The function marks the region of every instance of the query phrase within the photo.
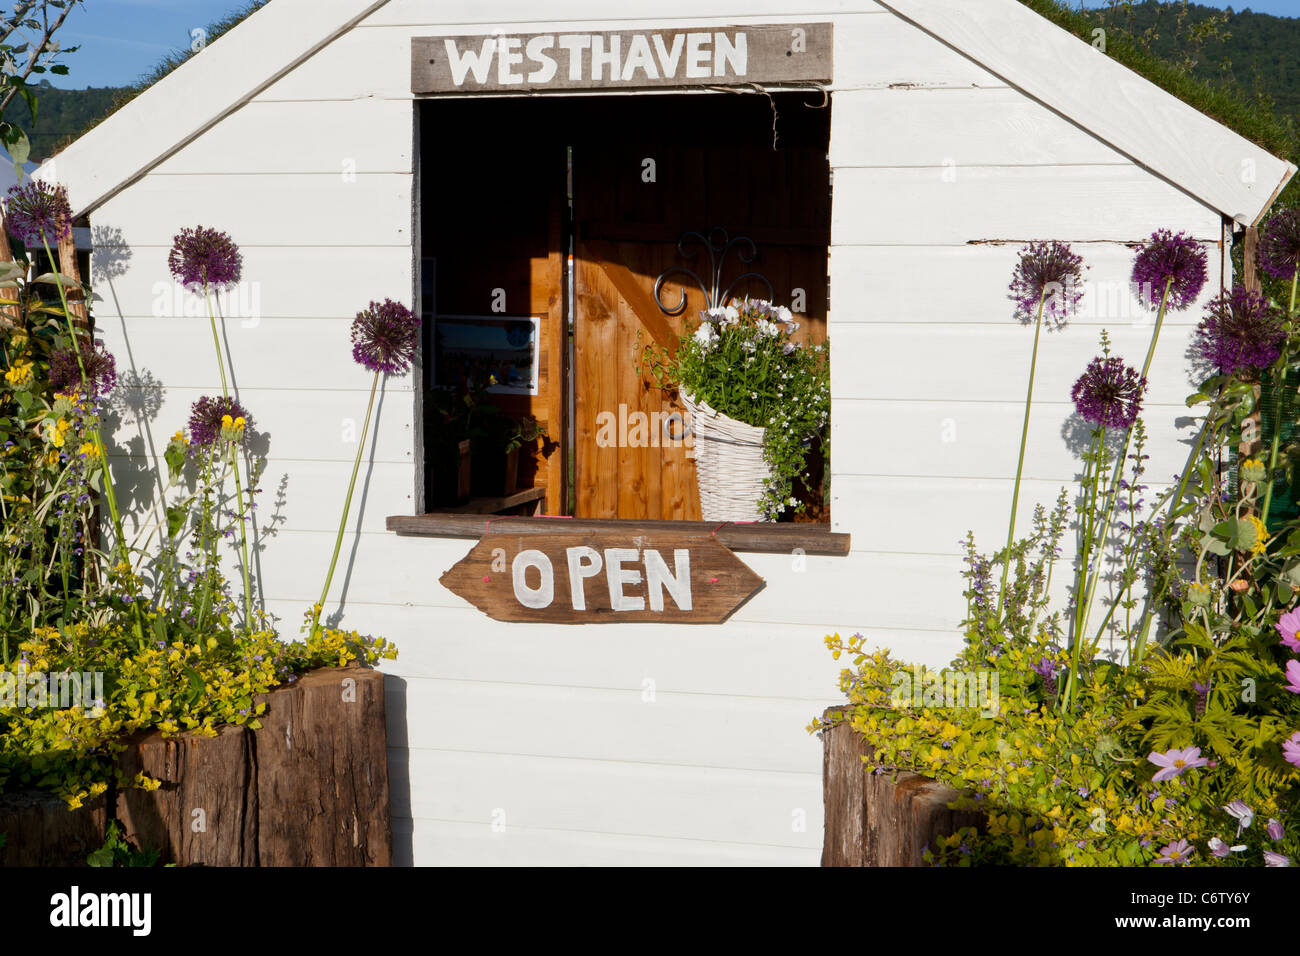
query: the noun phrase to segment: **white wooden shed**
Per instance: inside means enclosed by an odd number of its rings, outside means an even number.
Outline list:
[[[92,225],[98,332],[115,353],[130,397],[116,441],[123,458],[157,454],[197,397],[218,389],[206,314],[174,293],[165,262],[174,233],[199,223],[229,232],[245,253],[244,286],[223,304],[235,388],[270,437],[259,570],[267,608],[292,632],[320,587],[370,381],[349,354],[349,321],[371,300],[392,296],[433,317],[489,310],[490,296],[525,297],[521,314],[564,324],[595,298],[627,311],[671,254],[658,225],[748,229],[805,291],[832,346],[831,532],[847,535],[847,554],[816,554],[796,540],[739,555],[767,585],[722,625],[504,623],[489,618],[438,581],[472,544],[463,536],[394,534],[387,519],[428,510],[419,398],[428,370],[386,383],[363,473],[361,512],[344,552],[345,625],[396,641],[401,657],[387,669],[396,858],[415,864],[816,864],[822,839],[821,746],[803,727],[839,694],[823,634],[861,632],[905,658],[942,665],[955,653],[963,610],[959,540],[970,527],[989,551],[1004,537],[1032,333],[1013,322],[1006,288],[1017,250],[1032,238],[1070,241],[1091,265],[1084,315],[1043,343],[1022,516],[1076,475],[1068,391],[1107,327],[1118,354],[1140,362],[1153,320],[1128,289],[1133,244],[1166,227],[1204,241],[1214,266],[1205,299],[1231,283],[1230,233],[1258,222],[1295,170],[1012,0],[664,0],[613,5],[593,0],[274,0],[43,166]],[[697,194],[658,195],[639,221],[637,192],[610,188],[607,208],[580,216],[581,151],[606,134],[601,162],[633,164],[691,142],[659,184],[684,189],[696,160],[769,135],[772,108],[792,122],[783,174],[744,180],[753,220],[714,222]],[[1147,410],[1153,483],[1169,479],[1186,453],[1175,437],[1188,390],[1184,351],[1199,308],[1170,316],[1153,369]],[[583,435],[594,384],[560,385],[566,365],[629,365],[622,339],[581,338],[574,356],[565,356],[561,332],[537,345],[549,394],[524,401],[556,430]],[[623,499],[668,494],[619,479],[618,457],[576,463],[580,516],[636,521],[679,516],[664,504],[632,515]],[[752,57],[769,72],[747,76],[736,38],[743,32],[831,45],[811,74]],[[591,229],[576,241],[604,242],[605,278],[571,274],[563,231],[579,218]],[[609,71],[548,71],[536,52],[591,51],[594,36]],[[460,86],[429,76],[419,57],[442,49],[449,58],[500,54],[482,69],[460,59]],[[564,458],[542,463],[549,514],[566,511]],[[463,278],[512,256],[533,268],[478,287]],[[575,138],[568,192],[537,193],[542,174],[564,176],[567,135]],[[706,175],[725,181],[748,167],[743,150]],[[661,55],[682,34],[686,57],[672,73]],[[639,261],[626,249],[652,239],[660,245]],[[631,63],[633,49],[656,50],[649,63]],[[719,139],[701,148],[693,123]],[[480,192],[485,168],[500,188]]]

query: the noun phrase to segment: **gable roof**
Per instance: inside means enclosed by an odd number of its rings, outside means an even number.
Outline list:
[[[1297,169],[1293,164],[1276,157],[1032,11],[1017,0],[878,0],[879,4],[959,52],[1230,219],[1247,226],[1258,222]],[[88,214],[276,82],[320,49],[387,4],[389,0],[272,0],[203,52],[190,59],[47,162],[35,177],[65,183],[76,215]]]
[[[1232,220],[1247,226],[1257,224],[1298,167],[1273,155],[1014,0],[878,0],[889,9],[1086,130]]]

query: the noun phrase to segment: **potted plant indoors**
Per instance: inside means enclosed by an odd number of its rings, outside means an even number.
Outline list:
[[[697,326],[681,337],[676,354],[647,345],[637,353],[637,363],[662,388],[677,388],[694,436],[701,512],[704,521],[774,521],[784,514],[802,512],[806,505],[794,494],[796,485],[807,477],[813,446],[827,447],[829,416],[829,372],[827,344],[807,347],[792,338],[799,326],[789,309],[764,300],[750,299],[702,311]]]

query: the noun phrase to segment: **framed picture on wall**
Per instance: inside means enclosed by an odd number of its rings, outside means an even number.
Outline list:
[[[434,377],[436,385],[455,385],[467,380],[484,381],[491,375],[497,382],[487,390],[501,394],[537,395],[539,379],[539,316],[471,315],[438,315],[434,323]]]

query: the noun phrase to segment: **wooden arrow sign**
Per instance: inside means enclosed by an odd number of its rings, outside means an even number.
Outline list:
[[[581,624],[657,621],[700,624],[721,623],[765,586],[763,580],[713,537],[672,531],[630,532],[520,533],[489,533],[459,562],[442,575],[440,583],[493,618],[500,621]]]

